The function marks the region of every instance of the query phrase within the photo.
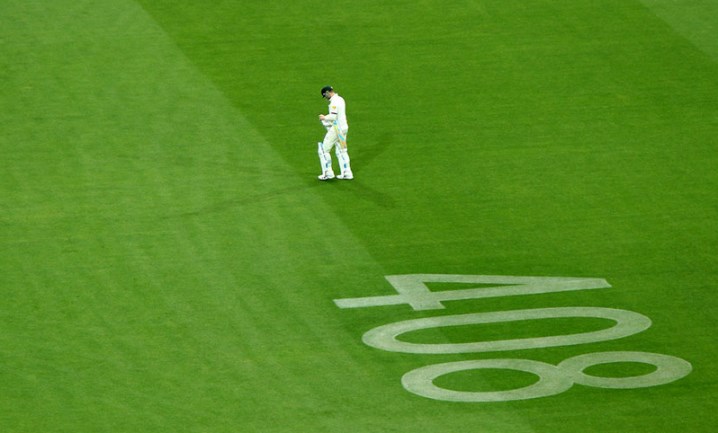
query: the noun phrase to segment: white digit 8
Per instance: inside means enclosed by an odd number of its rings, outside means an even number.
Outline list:
[[[419,368],[406,373],[402,378],[402,385],[408,391],[430,399],[455,402],[492,402],[521,400],[551,396],[568,390],[573,384],[571,377],[564,374],[554,365],[532,360],[522,359],[488,359],[453,362],[431,365]],[[501,369],[521,371],[533,374],[539,377],[539,381],[529,386],[512,390],[489,392],[470,392],[450,390],[435,385],[433,381],[439,377],[456,372],[481,369]]]
[[[626,389],[650,387],[665,384],[687,376],[692,370],[692,364],[680,358],[661,354],[642,352],[616,351],[618,352],[601,352],[585,354],[566,359],[557,366],[576,383],[586,386],[617,389]],[[656,366],[656,370],[648,374],[628,377],[604,377],[588,375],[583,371],[589,367],[602,364],[615,363],[619,362],[632,363],[641,363]]]
[[[656,386],[672,382],[684,377],[692,371],[691,363],[679,358],[660,354],[641,352],[599,352],[581,355],[567,359],[556,366],[538,361],[521,359],[494,359],[453,362],[426,366],[408,372],[402,378],[402,385],[410,392],[431,399],[456,402],[492,402],[521,400],[552,396],[568,390],[574,383],[601,388],[638,388]],[[491,392],[471,392],[451,390],[439,387],[433,383],[439,377],[456,372],[480,369],[502,369],[526,372],[538,376],[539,380],[533,384],[519,389]],[[592,376],[583,372],[586,368],[597,365],[618,362],[629,362],[649,364],[657,367],[656,371],[644,375],[616,378]]]

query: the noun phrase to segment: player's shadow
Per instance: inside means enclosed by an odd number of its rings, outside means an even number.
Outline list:
[[[196,209],[160,217],[161,220],[176,218],[194,217],[201,216],[229,211],[246,206],[253,206],[267,202],[273,201],[282,196],[298,194],[310,187],[309,185],[295,185],[257,193],[217,202]]]
[[[361,173],[364,168],[368,167],[388,149],[394,140],[393,134],[389,132],[382,135],[373,143],[362,143],[360,151],[356,159],[356,163],[352,164],[353,171]],[[392,196],[372,187],[367,186],[361,179],[361,174],[352,181],[352,186],[351,191],[362,199],[369,201],[383,208],[396,208],[396,202]]]
[[[360,167],[370,166],[373,162],[376,159],[390,147],[394,140],[393,133],[389,132],[379,137],[376,142],[368,146],[363,143],[361,147],[361,154]]]
[[[200,208],[163,216],[159,219],[165,219],[200,216],[214,213],[225,212],[237,207],[250,206],[270,201],[287,194],[294,195],[304,190],[321,187],[323,182],[318,182],[313,175],[308,175],[306,182],[272,190],[238,197],[231,199],[209,204]],[[350,191],[360,198],[383,208],[391,209],[396,207],[396,201],[392,196],[368,185],[359,176],[351,181],[341,181],[335,180],[330,182],[338,186],[347,186],[346,190]],[[374,143],[362,143],[361,150],[352,169],[361,172],[365,168],[370,166],[393,142],[393,137],[392,133],[386,133],[378,138]],[[250,167],[244,168],[249,171],[254,169]],[[257,171],[257,175],[263,174]]]

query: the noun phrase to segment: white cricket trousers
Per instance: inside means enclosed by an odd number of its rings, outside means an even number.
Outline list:
[[[340,167],[341,174],[347,173],[351,174],[350,159],[346,147],[346,139],[348,130],[341,131],[336,125],[332,125],[331,127],[327,128],[327,132],[322,143],[320,143],[318,151],[323,173],[327,173],[327,171],[333,171],[330,152],[333,147]]]

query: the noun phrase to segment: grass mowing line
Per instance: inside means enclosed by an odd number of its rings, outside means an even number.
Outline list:
[[[689,3],[677,2],[669,0],[639,0],[649,9],[668,24],[679,34],[711,57],[714,61],[718,61],[718,4],[710,0],[696,0]]]
[[[45,26],[48,44],[36,51],[38,66],[28,78],[42,84],[35,97],[47,120],[40,135],[25,135],[36,126],[31,122],[17,126],[17,135],[43,151],[43,158],[18,159],[17,184],[28,187],[20,196],[30,204],[49,210],[46,227],[28,232],[22,222],[30,209],[21,206],[13,215],[11,230],[33,246],[11,252],[24,266],[13,271],[18,281],[9,288],[21,296],[28,282],[24,277],[39,268],[47,270],[32,286],[34,301],[44,306],[42,318],[29,304],[15,314],[36,325],[27,337],[35,341],[47,362],[70,367],[59,376],[23,359],[37,355],[26,351],[13,365],[23,377],[39,375],[47,378],[38,397],[29,400],[32,413],[19,412],[5,421],[8,432],[20,423],[35,422],[35,430],[47,431],[51,424],[76,431],[119,430],[154,427],[156,431],[173,431],[172,422],[194,425],[210,423],[201,411],[248,426],[247,431],[281,431],[304,424],[319,428],[327,422],[341,422],[340,407],[329,409],[338,415],[329,421],[317,414],[327,392],[344,373],[328,368],[337,363],[350,371],[354,361],[341,329],[322,329],[320,301],[326,300],[325,310],[336,311],[326,292],[319,290],[329,278],[325,269],[352,274],[351,262],[359,263],[370,274],[382,275],[378,267],[335,217],[316,186],[291,189],[303,182],[282,164],[263,139],[226,100],[136,8],[114,2],[112,11],[94,7],[89,17],[70,7],[64,19],[76,22],[66,30],[47,26],[39,10],[36,25]],[[275,427],[266,425],[279,400],[294,397],[294,406]],[[308,347],[336,349],[320,362],[310,354],[302,355],[303,365],[287,356]],[[138,32],[117,37],[114,13],[130,18]],[[251,161],[258,169],[239,172],[216,162],[225,158],[233,162]],[[274,344],[277,334],[292,328],[300,333],[279,350]],[[37,395],[37,384],[17,380],[8,382]],[[307,384],[307,368],[313,368],[329,379],[313,377]],[[362,394],[373,395],[376,390],[345,385]],[[299,286],[291,284],[310,270],[320,277],[303,277]],[[68,106],[82,115],[69,117],[63,115]],[[507,412],[501,417],[507,425],[515,417]],[[313,318],[318,329],[303,330]],[[129,421],[117,409],[136,415]],[[62,32],[62,37],[54,41],[52,31]],[[333,340],[322,347],[315,339]],[[398,381],[386,386],[401,390]],[[230,206],[238,193],[245,196]],[[222,374],[235,366],[239,372]],[[214,365],[201,365],[210,358]]]
[[[322,295],[331,309],[330,297],[317,293],[306,305],[292,306],[305,287],[286,287],[304,262],[290,263],[298,251],[317,249],[323,256],[335,254],[336,243],[352,248],[352,259],[376,266],[332,215],[332,211],[312,187],[295,187],[302,183],[243,118],[136,7],[115,2],[112,11],[97,7],[89,17],[70,7],[66,18],[76,23],[67,29],[55,29],[38,10],[34,25],[45,27],[49,44],[35,51],[38,66],[28,78],[40,84],[35,99],[46,119],[41,136],[28,133],[37,126],[28,121],[15,129],[24,142],[45,150],[42,158],[18,158],[16,184],[25,189],[18,197],[32,206],[13,207],[9,233],[26,240],[28,247],[6,252],[24,266],[12,270],[10,290],[22,297],[33,294],[15,315],[35,324],[29,334],[9,334],[33,339],[46,359],[40,366],[24,358],[39,355],[20,349],[24,343],[9,338],[7,349],[24,353],[13,366],[21,377],[37,375],[47,378],[42,388],[21,379],[6,381],[37,397],[8,397],[8,406],[18,407],[16,398],[34,409],[30,413],[18,412],[3,422],[9,432],[21,423],[35,422],[35,430],[48,431],[49,423],[77,431],[117,430],[155,427],[155,431],[176,431],[169,419],[191,424],[210,422],[196,414],[204,409],[256,431],[282,430],[298,421],[290,411],[284,423],[271,427],[266,425],[276,406],[270,402],[287,397],[277,391],[289,383],[298,387],[284,392],[297,397],[312,393],[303,376],[284,377],[275,374],[289,366],[283,351],[274,352],[276,334],[291,327]],[[131,18],[140,35],[115,38],[114,11]],[[45,210],[46,226],[29,230],[25,218],[35,205]],[[233,170],[231,164],[217,166],[217,160],[250,161],[257,170]],[[82,368],[82,372],[70,368],[59,376],[42,368],[47,362]],[[69,119],[62,114],[69,105],[83,114]],[[326,235],[297,237],[297,229]],[[39,269],[46,270],[36,282],[27,281]],[[123,419],[116,409],[135,414],[132,420]],[[282,304],[284,316],[280,321],[274,304]],[[62,31],[62,37],[53,42],[52,31]],[[201,366],[199,361],[210,358],[216,364]],[[41,318],[31,302],[43,305]],[[299,408],[319,403],[300,400]],[[303,420],[321,426],[320,418]],[[257,396],[256,404],[239,404]],[[220,375],[234,367],[241,372]],[[191,356],[193,348],[207,351]],[[92,364],[91,359],[102,359],[106,363]]]

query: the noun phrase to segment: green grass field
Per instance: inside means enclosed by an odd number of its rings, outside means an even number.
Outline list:
[[[718,422],[717,302],[718,264],[718,8],[712,0],[496,1],[298,1],[292,2],[151,0],[0,1],[0,210],[0,431],[4,433],[199,432],[453,433],[712,432]],[[324,132],[316,117],[327,109],[318,89],[329,83],[347,100],[354,181],[320,182],[316,145]],[[399,296],[397,281],[410,281],[429,297],[497,293],[443,301],[440,308],[415,309],[406,303],[340,309],[342,299]],[[425,383],[462,401],[422,396],[401,380],[433,365],[479,365],[487,366],[442,374]],[[542,287],[558,287],[554,276],[607,281],[603,288],[503,296],[526,287],[505,276],[525,277]],[[492,402],[463,402],[462,397],[500,395],[562,381],[569,384],[551,395]],[[428,349],[424,354],[376,348],[364,333],[399,322],[410,324],[408,332],[379,336],[378,341]],[[629,335],[569,343],[572,335],[598,335],[622,324],[597,313],[624,310]],[[525,347],[449,352],[472,343],[526,342]],[[598,386],[584,384],[566,363],[589,358],[582,375],[596,379]],[[447,326],[452,318],[500,317],[493,322]],[[662,364],[666,358],[691,363],[687,376]],[[600,352],[631,352],[630,358],[598,363]],[[572,314],[530,320],[530,312],[548,309]],[[545,373],[532,374],[512,362],[545,368]],[[615,382],[629,384],[618,390],[603,385]],[[565,343],[541,345],[553,336]]]

